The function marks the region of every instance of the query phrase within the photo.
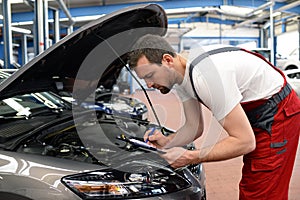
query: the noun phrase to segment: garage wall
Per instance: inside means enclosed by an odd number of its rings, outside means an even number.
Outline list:
[[[189,32],[183,35],[182,40],[181,50],[185,50],[202,45],[215,44],[220,44],[239,45],[249,43],[259,44],[259,29],[242,28],[238,28],[234,29],[229,25],[223,25],[213,24],[201,23],[195,28]]]

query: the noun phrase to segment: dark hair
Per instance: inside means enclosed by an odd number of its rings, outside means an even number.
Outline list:
[[[133,49],[129,54],[129,62],[130,68],[132,68],[136,67],[138,60],[144,55],[148,59],[150,63],[160,63],[161,65],[162,58],[164,54],[169,54],[174,57],[176,56],[176,52],[166,40],[160,36],[148,34],[144,36],[140,38],[139,38],[132,48]]]

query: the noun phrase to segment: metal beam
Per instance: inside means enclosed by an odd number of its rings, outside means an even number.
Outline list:
[[[53,9],[53,14],[54,18],[53,16],[54,20],[53,18],[54,22],[53,24],[54,30],[54,42],[57,43],[60,39],[60,31],[59,16],[59,10],[55,9]]]
[[[13,56],[12,51],[13,51],[12,46],[12,40],[11,21],[11,5],[8,0],[4,0],[6,1],[2,1],[2,5],[3,21],[3,26],[4,52],[4,68],[12,68],[11,65],[13,61],[12,60]]]
[[[72,30],[73,30],[73,26],[75,23],[75,22],[72,17],[68,9],[63,1],[64,0],[57,0],[58,3],[60,7],[66,15],[68,17],[69,21],[69,29]]]
[[[262,5],[255,9],[251,12],[247,14],[247,17],[251,17],[252,16],[257,12],[262,11],[267,8],[273,5],[274,2],[270,1],[271,2],[268,2]]]
[[[255,17],[257,18],[247,20],[235,25],[234,24],[234,28],[235,28],[247,25],[248,24],[250,24],[261,20],[264,19],[268,18],[271,15],[267,14],[265,14],[259,17]],[[295,1],[295,2],[288,4],[277,9],[273,11],[273,13],[278,12],[282,12],[282,11],[290,9],[296,7],[300,5],[300,1]]]
[[[34,28],[35,26],[34,33],[34,41],[35,55],[37,55],[44,51],[44,35],[43,12],[43,1],[37,0],[39,1],[35,1],[34,12],[35,16],[34,20],[35,20]]]
[[[43,21],[44,27],[43,25],[44,29],[44,49],[45,49],[49,48],[50,44],[48,43],[50,42],[49,37],[49,31],[48,16],[48,0],[43,0]]]
[[[291,9],[296,7],[300,5],[300,1],[298,1],[300,0],[296,1],[281,7],[275,10],[274,12],[279,12]]]
[[[271,60],[270,58],[271,63],[275,66],[276,65],[275,56],[276,49],[274,48],[276,48],[274,34],[275,36],[274,31],[274,25],[273,8],[273,4],[274,0],[271,0],[272,4],[270,7],[270,17],[269,15],[270,21],[270,41],[271,45],[270,43],[271,55]]]
[[[24,34],[23,34],[21,39],[22,53],[22,65],[26,64],[28,61],[27,46],[27,36]]]

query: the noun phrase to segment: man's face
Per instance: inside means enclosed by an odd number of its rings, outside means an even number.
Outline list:
[[[163,64],[156,64],[150,63],[146,57],[144,56],[143,56],[138,60],[137,65],[134,69],[134,70],[139,78],[144,80],[146,83],[148,88],[154,88],[160,90],[161,94],[165,94],[169,92],[172,86],[170,83],[170,72],[168,67]]]

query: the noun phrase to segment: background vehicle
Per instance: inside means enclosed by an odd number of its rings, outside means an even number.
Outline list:
[[[285,56],[278,54],[276,54],[276,67],[277,67],[282,70],[285,70],[296,69],[300,68],[299,54],[299,50],[295,49],[290,55],[285,57]],[[251,49],[251,51],[258,53],[265,57],[269,62],[270,60],[270,50],[265,48],[258,48],[256,49]],[[298,55],[297,53],[298,51]]]
[[[142,140],[145,131],[151,128],[161,129],[165,134],[173,134],[172,130],[150,121],[131,111],[131,107],[139,110],[142,106],[135,101],[128,101],[131,105],[129,110],[123,109],[110,112],[106,109],[101,109],[100,103],[104,100],[113,108],[120,100],[125,101],[129,100],[120,96],[102,94],[94,91],[101,86],[110,92],[117,81],[121,71],[126,65],[127,51],[136,39],[148,32],[161,35],[166,33],[166,15],[160,6],[153,4],[135,6],[118,11],[95,21],[74,32],[55,44],[0,83],[0,192],[1,198],[8,199],[128,199],[205,199],[205,178],[202,164],[189,166],[185,168],[174,170],[159,155],[155,149],[146,148]],[[58,94],[71,91],[76,103],[66,101]],[[115,54],[125,47],[129,48],[123,53]],[[193,149],[193,144],[189,144],[184,148]],[[116,40],[118,33],[126,32],[120,35],[120,40]],[[141,109],[143,115],[146,110]]]
[[[299,48],[297,48],[293,50],[288,56],[282,56],[281,54],[277,60],[277,67],[278,67],[283,70],[298,69],[300,69],[299,51]]]
[[[300,97],[300,69],[293,69],[289,70],[283,71],[287,78],[287,80],[291,85],[296,92],[299,97]]]
[[[258,48],[254,49],[250,49],[250,51],[261,54],[261,55],[269,61],[271,60],[271,53],[270,49],[264,48]]]

